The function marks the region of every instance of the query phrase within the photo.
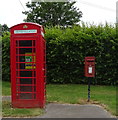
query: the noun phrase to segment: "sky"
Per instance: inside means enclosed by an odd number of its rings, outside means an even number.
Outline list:
[[[105,24],[107,21],[109,24],[113,24],[116,23],[116,3],[118,0],[75,0],[77,1],[75,5],[78,9],[79,8],[81,12],[82,10],[83,15],[81,19],[81,21],[86,22],[92,24]],[[26,17],[23,13],[22,15],[22,11],[28,10],[26,6],[26,3],[32,0],[1,0],[0,3],[0,24],[7,24],[9,28],[10,27],[12,26],[23,22],[23,18],[24,20]]]

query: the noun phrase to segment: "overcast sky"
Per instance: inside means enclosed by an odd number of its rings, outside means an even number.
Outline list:
[[[80,19],[85,22],[97,24],[101,23],[103,24],[107,21],[108,23],[113,24],[116,22],[116,1],[118,1],[118,0],[75,0],[77,1],[76,6],[82,11],[83,15],[84,16]],[[0,24],[6,24],[10,27],[16,24],[22,23],[24,18],[27,17],[21,12],[27,10],[26,6],[25,5],[28,1],[32,1],[30,0],[1,0],[0,3]]]

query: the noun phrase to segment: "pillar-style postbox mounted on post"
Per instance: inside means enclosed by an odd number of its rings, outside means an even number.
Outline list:
[[[95,57],[85,57],[85,76],[88,77],[95,77]]]
[[[89,77],[95,77],[95,57],[85,57],[85,76],[88,77],[88,103],[90,100],[90,84],[91,78]]]
[[[46,76],[46,53],[45,55],[46,49],[46,42],[44,38],[44,34],[45,32],[43,26],[37,24],[31,23],[24,23],[13,26],[10,30],[11,34],[10,39],[10,59],[11,67],[10,65],[11,71],[11,83],[12,103],[12,107],[21,108],[33,108],[38,107],[43,108],[45,105],[45,88],[46,80],[45,82]]]

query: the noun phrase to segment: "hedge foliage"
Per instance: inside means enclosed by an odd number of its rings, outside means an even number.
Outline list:
[[[118,40],[116,37],[116,30],[114,27],[110,26],[107,23],[105,26],[99,25],[98,26],[92,25],[88,25],[82,24],[82,26],[75,26],[71,28],[68,28],[63,30],[59,28],[46,29],[46,36],[45,36],[47,43],[47,82],[50,83],[79,83],[86,84],[88,79],[84,77],[84,58],[87,56],[95,56],[96,58],[96,77],[90,81],[94,84],[111,85],[115,85],[118,80],[117,68],[118,62],[117,57],[118,59]]]
[[[10,33],[8,32],[4,33],[3,32],[2,41],[2,79],[5,81],[9,81],[10,79]]]
[[[109,85],[115,85],[118,81],[117,68],[118,62],[117,57],[118,59],[118,40],[116,36],[116,28],[107,24],[105,26],[99,25],[98,26],[92,25],[87,25],[83,24],[80,26],[74,26],[70,28],[63,29],[55,27],[51,28],[47,28],[45,29],[46,31],[45,38],[47,42],[47,83],[77,83],[86,84],[87,82],[87,78],[85,78],[84,73],[84,58],[87,56],[95,56],[96,58],[96,77],[91,79],[92,84]],[[3,80],[9,80],[9,35],[5,35],[3,38]]]

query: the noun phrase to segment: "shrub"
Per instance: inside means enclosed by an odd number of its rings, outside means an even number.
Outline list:
[[[9,81],[10,79],[10,36],[9,32],[5,33],[4,32],[2,39],[2,79],[5,81]]]
[[[96,58],[96,77],[91,80],[92,84],[109,85],[114,85],[118,83],[117,66],[118,62],[117,57],[118,59],[118,40],[116,36],[116,28],[107,24],[105,26],[99,25],[98,26],[92,25],[88,25],[82,24],[82,26],[73,26],[72,28],[68,28],[64,29],[54,27],[52,28],[46,28],[46,31],[45,38],[47,42],[47,52],[46,50],[47,58],[47,83],[75,83],[86,84],[87,82],[87,78],[85,78],[84,73],[84,58],[87,56],[95,56]],[[3,50],[2,52],[3,62],[2,66],[3,70],[3,80],[9,80],[10,71],[9,68],[9,38],[9,34],[4,34],[2,41]]]
[[[89,26],[89,27],[83,24],[83,26],[74,26],[73,28],[69,28],[62,30],[59,28],[54,28],[46,29],[46,34],[45,38],[47,42],[47,82],[50,83],[79,83],[86,84],[87,82],[86,78],[84,76],[84,60],[85,56],[95,56],[96,58],[96,77],[92,80],[92,84],[100,84],[115,85],[117,81],[117,69],[116,64],[118,64],[117,58],[118,54],[117,49],[118,51],[118,40],[116,37],[116,31],[114,27],[110,26],[107,25],[103,27],[102,25],[96,26],[93,25]]]

